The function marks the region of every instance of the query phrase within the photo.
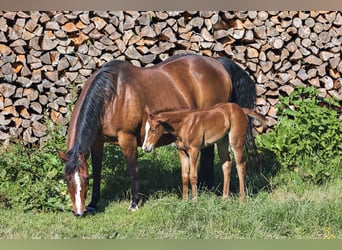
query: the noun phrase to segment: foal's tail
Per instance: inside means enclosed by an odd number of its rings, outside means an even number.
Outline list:
[[[267,125],[266,126],[267,121],[266,117],[261,114],[257,113],[255,110],[247,108],[242,108],[243,112],[250,117],[254,118],[255,119],[260,122],[263,127],[265,128]]]

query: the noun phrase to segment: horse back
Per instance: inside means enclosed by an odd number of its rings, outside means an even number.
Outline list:
[[[220,62],[213,58],[195,55],[186,55],[173,57],[165,61],[150,68],[139,68],[140,74],[146,85],[146,98],[150,100],[156,100],[156,106],[161,108],[152,111],[171,110],[176,110],[190,108],[207,108],[212,106],[219,102],[225,102],[229,100],[232,89],[232,83],[229,75]]]

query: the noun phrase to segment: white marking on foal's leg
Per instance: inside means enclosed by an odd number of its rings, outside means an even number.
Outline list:
[[[150,125],[149,122],[146,122],[145,127],[145,136],[143,144],[142,149],[145,149],[146,148],[146,144],[148,136],[148,133],[150,129]]]
[[[75,197],[76,211],[77,214],[81,214],[84,212],[81,209],[82,206],[81,201],[81,180],[78,172],[75,172],[74,178],[76,187]]]

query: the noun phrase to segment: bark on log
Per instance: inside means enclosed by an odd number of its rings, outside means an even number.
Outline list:
[[[99,68],[105,63],[113,59],[129,61],[136,66],[151,66],[176,54],[193,53],[214,57],[224,56],[231,58],[247,72],[256,84],[257,97],[256,106],[267,118],[270,129],[277,122],[277,114],[275,108],[279,94],[290,95],[298,85],[313,86],[320,90],[322,97],[336,98],[341,104],[342,98],[342,71],[341,48],[342,16],[340,11],[176,11],[7,11],[0,11],[0,142],[15,137],[30,143],[39,143],[45,141],[46,125],[43,118],[48,117],[54,122],[67,127],[69,114],[68,107],[73,103],[85,81]]]

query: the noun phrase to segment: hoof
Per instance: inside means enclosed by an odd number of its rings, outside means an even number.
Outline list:
[[[133,203],[132,203],[128,209],[129,212],[133,212],[138,210],[139,208],[137,204]]]

